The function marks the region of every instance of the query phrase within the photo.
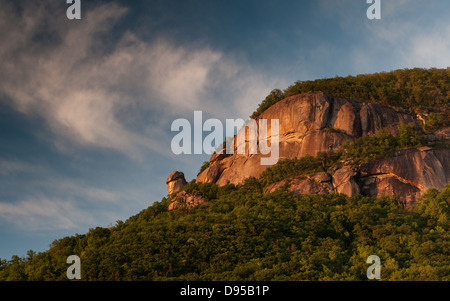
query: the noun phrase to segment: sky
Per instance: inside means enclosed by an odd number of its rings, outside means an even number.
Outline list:
[[[29,249],[39,252],[45,251],[55,239],[88,232],[90,228],[112,226],[119,220],[124,221],[167,195],[166,178],[173,171],[183,171],[188,181],[194,179],[203,161],[208,160],[210,154],[194,155],[175,155],[171,150],[171,141],[176,133],[171,131],[171,123],[178,118],[193,119],[194,111],[203,111],[203,118],[232,119],[247,118],[273,88],[285,89],[296,81],[388,71],[407,68],[447,68],[450,64],[450,2],[446,0],[381,0],[381,20],[368,20],[366,12],[370,6],[365,0],[317,0],[313,1],[267,0],[187,0],[81,1],[81,19],[68,20],[66,12],[70,5],[64,0],[0,0],[0,259],[10,259],[12,255],[24,256]]]

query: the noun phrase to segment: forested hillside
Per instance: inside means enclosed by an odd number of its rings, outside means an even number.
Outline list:
[[[448,252],[450,246],[449,217],[450,184],[443,192],[431,191],[411,210],[407,210],[394,199],[385,197],[376,199],[362,196],[347,197],[341,194],[317,195],[293,195],[280,190],[270,194],[263,194],[260,182],[252,177],[239,187],[232,185],[219,187],[214,184],[202,184],[190,183],[183,189],[200,191],[209,199],[208,203],[190,210],[167,211],[167,199],[158,202],[124,222],[118,221],[114,227],[91,229],[87,234],[68,237],[54,241],[48,251],[36,254],[30,250],[27,258],[13,257],[11,261],[2,260],[0,270],[0,280],[66,280],[67,257],[74,254],[80,256],[82,280],[366,280],[367,256],[378,255],[382,261],[382,280],[450,280],[450,259]]]
[[[441,191],[432,189],[407,208],[395,197],[370,197],[357,194],[350,197],[344,194],[292,194],[282,186],[269,193],[268,186],[286,179],[298,177],[327,170],[343,164],[351,166],[391,156],[394,152],[423,147],[448,150],[448,140],[431,140],[427,138],[432,132],[449,124],[450,88],[450,71],[435,69],[412,69],[367,75],[299,82],[283,91],[275,90],[264,100],[252,116],[256,118],[270,106],[288,96],[309,91],[320,91],[349,99],[372,101],[409,113],[428,112],[426,123],[422,126],[399,123],[396,135],[382,129],[372,136],[365,136],[346,142],[340,150],[319,153],[315,156],[281,160],[275,165],[266,169],[259,178],[249,177],[241,184],[219,186],[213,183],[198,183],[194,180],[182,188],[186,193],[201,194],[207,202],[191,209],[185,208],[169,211],[169,204],[177,199],[175,192],[125,221],[117,221],[113,227],[91,229],[86,233],[55,240],[45,252],[28,251],[27,256],[13,256],[10,260],[0,259],[0,280],[67,280],[67,259],[71,254],[81,257],[81,280],[325,280],[366,280],[367,259],[371,254],[381,257],[381,280],[450,280],[450,183]],[[206,162],[201,169],[207,169],[211,162]]]

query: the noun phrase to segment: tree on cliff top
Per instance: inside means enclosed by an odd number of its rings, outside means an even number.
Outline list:
[[[390,107],[396,110],[412,114],[425,111],[436,112],[440,112],[443,116],[442,120],[447,120],[448,125],[450,105],[450,70],[433,68],[429,69],[413,68],[415,69],[403,69],[394,71],[343,77],[339,77],[304,81],[298,81],[283,91],[275,89],[265,98],[251,117],[255,119],[268,108],[277,102],[284,98],[298,94],[309,92],[323,92],[338,97],[342,97],[348,99],[372,102]]]

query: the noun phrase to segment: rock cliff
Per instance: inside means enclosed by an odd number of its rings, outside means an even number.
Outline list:
[[[177,193],[171,198],[171,201],[168,207],[169,212],[170,211],[182,208],[190,209],[199,205],[207,202],[207,200],[203,195],[201,192],[188,193],[185,191],[181,191]]]
[[[181,188],[187,184],[186,180],[185,179],[184,173],[177,171],[175,171],[169,175],[166,181],[168,193],[171,194],[178,192]]]
[[[301,94],[289,97],[268,108],[259,118],[268,120],[270,134],[270,119],[279,119],[279,160],[298,158],[308,155],[314,156],[319,152],[323,152],[340,149],[345,142],[367,135],[374,135],[384,127],[395,136],[399,123],[414,123],[419,126],[419,121],[414,117],[377,104],[334,97],[320,92]],[[265,191],[272,191],[283,186],[293,193],[320,193],[337,192],[349,195],[360,194],[373,196],[396,195],[407,204],[413,202],[429,188],[442,189],[450,179],[450,150],[424,148],[399,151],[392,157],[373,161],[365,164],[344,166],[339,169],[312,175],[302,178],[290,179],[270,185]],[[239,184],[249,177],[259,177],[267,167],[260,164],[260,159],[265,156],[258,153],[250,155],[238,154],[216,154],[211,157],[209,167],[199,174],[196,181],[215,183],[220,186],[230,183]],[[431,135],[432,140],[449,140],[449,129],[445,128]]]

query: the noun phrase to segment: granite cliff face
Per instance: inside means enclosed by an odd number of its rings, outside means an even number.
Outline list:
[[[294,194],[306,194],[338,192],[351,196],[359,194],[377,197],[384,196],[396,196],[409,206],[430,188],[443,189],[450,179],[450,167],[449,150],[433,150],[426,148],[418,150],[409,150],[398,152],[392,157],[373,161],[355,166],[345,166],[339,169],[281,181],[268,186],[264,192],[273,192],[279,188],[284,187]]]
[[[373,161],[359,166],[359,173],[356,180],[361,188],[360,192],[365,195],[378,196],[386,195],[389,196],[397,195],[400,199],[409,204],[415,201],[429,189],[434,188],[439,190],[445,187],[450,180],[450,149],[432,149],[425,147],[418,150],[410,150],[398,152],[392,157]]]
[[[268,133],[270,133],[270,119],[279,119],[279,160],[303,157],[308,154],[314,156],[319,152],[323,152],[340,149],[345,142],[367,135],[373,135],[383,128],[395,135],[399,123],[414,123],[418,125],[419,121],[414,117],[377,104],[350,100],[335,97],[318,92],[292,96],[280,101],[266,110],[259,118],[268,120]],[[393,157],[374,161],[365,164],[344,166],[337,170],[332,170],[302,178],[289,179],[272,185],[265,190],[272,191],[282,186],[287,187],[293,193],[320,193],[337,192],[349,195],[360,194],[374,196],[395,195],[408,204],[413,202],[429,188],[442,189],[450,179],[450,149],[435,150],[428,148],[401,151],[395,153]],[[228,183],[239,184],[249,177],[258,178],[267,167],[260,164],[260,159],[265,156],[258,153],[251,155],[238,155],[216,154],[211,157],[209,167],[198,175],[197,182],[210,182],[221,186]],[[432,135],[435,140],[449,140],[449,128],[440,130]]]
[[[177,171],[171,173],[168,177],[166,181],[168,193],[171,194],[178,192],[181,188],[187,184],[186,180],[185,179],[184,173]]]
[[[204,203],[207,201],[201,192],[189,193],[185,191],[180,191],[187,183],[185,179],[184,173],[177,171],[171,173],[168,177],[166,181],[167,187],[168,192],[171,198],[168,208],[169,211],[175,210],[181,208],[185,208],[189,209]]]

